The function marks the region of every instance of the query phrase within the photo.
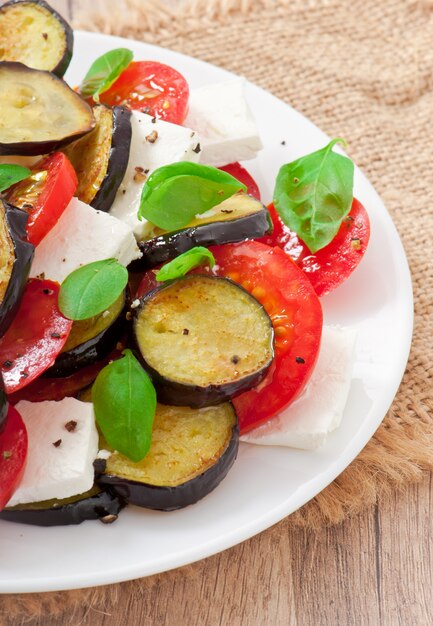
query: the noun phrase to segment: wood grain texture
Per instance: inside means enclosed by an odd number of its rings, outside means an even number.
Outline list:
[[[108,607],[96,604],[77,612],[73,623],[82,626],[340,626],[426,626],[433,624],[433,533],[432,508],[433,484],[428,475],[422,483],[410,486],[405,493],[396,493],[375,508],[338,526],[313,532],[292,528],[286,520],[247,542],[193,565],[162,576],[157,585],[140,587],[140,583],[123,583],[112,587],[118,602]],[[68,19],[77,5],[82,10],[87,0],[51,0],[51,4]],[[58,626],[66,623],[64,617],[27,621],[31,626]],[[10,621],[6,626],[18,626],[22,621]]]

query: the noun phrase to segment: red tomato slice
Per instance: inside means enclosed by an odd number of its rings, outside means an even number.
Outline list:
[[[27,433],[25,425],[19,413],[10,405],[4,430],[0,434],[0,509],[1,511],[10,499],[18,485],[23,475],[27,453],[28,445]]]
[[[260,192],[259,188],[256,182],[247,170],[237,162],[236,162],[217,168],[228,173],[241,182],[246,185],[248,194],[259,200],[261,199]]]
[[[66,377],[58,378],[41,377],[36,379],[29,385],[8,396],[9,401],[13,406],[22,400],[26,400],[32,402],[40,402],[49,400],[54,401],[59,401],[67,397],[74,397],[78,392],[92,384],[101,370],[111,361],[120,358],[122,352],[114,351],[105,359],[83,368]]]
[[[189,90],[188,83],[178,71],[171,67],[155,61],[140,61],[138,62],[131,62],[109,89],[100,95],[100,102],[111,106],[122,105],[134,110],[138,110],[151,115],[156,115],[166,121],[178,124],[182,123],[186,116],[188,108]]]
[[[293,259],[308,277],[312,284],[318,296],[326,295],[345,281],[358,265],[366,250],[370,234],[370,227],[369,220],[366,210],[358,200],[354,199],[350,213],[345,219],[333,241],[325,247],[313,254],[294,232],[289,229],[283,222],[272,204],[268,207],[274,226],[273,233],[260,239],[260,241],[272,246],[277,246]]]
[[[52,365],[66,342],[73,322],[63,317],[58,308],[58,296],[60,284],[46,280],[30,279],[26,287],[18,311],[11,326],[0,340],[0,366],[6,392],[11,393],[26,386]]]
[[[29,215],[27,230],[28,240],[36,246],[54,226],[71,200],[77,188],[78,182],[76,174],[72,165],[64,153],[56,152],[37,162],[32,168],[32,176],[13,186],[7,196],[8,202],[27,211]]]
[[[210,248],[216,259],[216,274],[227,277],[240,284],[252,294],[262,304],[272,320],[275,333],[275,358],[270,370],[262,382],[256,387],[232,399],[239,419],[240,431],[244,433],[275,416],[292,402],[303,389],[311,374],[316,362],[320,346],[323,319],[321,304],[311,284],[300,269],[278,248],[272,248],[256,241],[247,241],[237,244],[227,244]]]

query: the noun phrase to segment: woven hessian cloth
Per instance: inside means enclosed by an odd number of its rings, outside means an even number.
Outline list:
[[[383,199],[400,233],[411,269],[415,302],[415,322],[412,349],[406,372],[395,401],[377,432],[353,463],[324,491],[290,518],[293,524],[314,528],[337,523],[371,505],[387,493],[421,479],[425,471],[433,468],[432,376],[433,372],[433,266],[432,259],[433,225],[433,140],[431,126],[433,115],[433,1],[387,0],[257,1],[241,0],[180,3],[172,12],[170,4],[149,0],[107,0],[95,6],[95,15],[77,15],[75,26],[125,36],[161,45],[210,62],[242,75],[291,104],[331,136],[342,136],[350,140],[349,153],[370,179]],[[4,596],[1,605],[4,616],[56,614],[94,600],[114,602],[119,586],[98,589],[27,596]],[[153,585],[159,579],[155,576],[129,585]]]

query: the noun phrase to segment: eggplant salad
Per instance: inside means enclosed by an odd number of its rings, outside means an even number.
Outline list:
[[[349,389],[354,333],[324,326],[320,298],[339,286],[357,268],[369,241],[369,221],[365,209],[353,196],[353,162],[333,148],[345,141],[337,138],[312,153],[280,165],[271,204],[262,203],[259,187],[242,163],[255,158],[263,146],[244,92],[244,79],[234,79],[189,90],[187,79],[176,69],[155,60],[136,60],[128,48],[111,49],[93,61],[79,86],[68,85],[63,78],[73,55],[73,29],[43,0],[11,0],[0,7],[0,519],[45,526],[75,524],[94,519],[111,524],[127,504],[169,512],[195,503],[215,489],[233,467],[241,442],[311,448],[318,446],[317,430],[326,434],[338,425]],[[325,410],[303,424],[291,419],[293,403],[309,413],[314,395],[323,393],[340,417],[329,420]],[[337,383],[332,395],[323,391],[323,369],[331,369]],[[340,355],[330,363],[329,353]]]

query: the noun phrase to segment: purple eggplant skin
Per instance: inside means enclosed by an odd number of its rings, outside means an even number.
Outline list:
[[[111,145],[108,163],[107,172],[97,193],[91,204],[94,209],[99,211],[108,212],[114,201],[118,189],[124,177],[127,168],[129,157],[132,133],[131,122],[131,111],[121,106],[115,106],[112,110],[112,132]]]
[[[125,306],[112,324],[96,336],[68,351],[60,354],[53,365],[43,373],[42,377],[55,378],[61,378],[69,376],[75,372],[100,360],[104,359],[115,347],[117,343],[129,325],[127,317],[127,305],[125,301]]]
[[[22,508],[16,507],[9,509],[3,509],[0,513],[0,519],[25,524],[41,526],[62,526],[66,525],[79,524],[87,520],[94,520],[98,519],[105,523],[110,523],[116,520],[120,511],[126,504],[124,500],[109,490],[94,494],[77,501],[63,504],[60,503],[45,509],[39,508]]]
[[[0,8],[0,14],[12,5],[21,4],[34,4],[39,6],[49,12],[60,24],[64,33],[65,39],[65,45],[63,54],[59,61],[51,70],[55,74],[62,79],[70,63],[73,52],[74,38],[73,31],[71,27],[62,16],[43,0],[11,0],[3,4]]]
[[[274,352],[269,360],[259,371],[222,384],[211,384],[206,387],[178,382],[163,376],[147,363],[141,352],[134,329],[133,334],[133,342],[134,352],[143,367],[151,378],[157,393],[158,403],[179,406],[188,406],[192,408],[202,408],[219,404],[257,385],[263,380],[272,364],[274,357]],[[134,315],[133,327],[143,305],[147,300],[152,298],[155,293],[165,286],[155,288],[141,298],[141,305],[134,310]],[[250,295],[241,285],[235,285]],[[217,280],[229,280],[219,276]],[[272,330],[272,322],[269,317],[269,325]]]
[[[4,388],[4,384],[3,379],[0,372],[0,435],[3,431],[6,423],[6,419],[8,414],[8,402]]]
[[[166,262],[191,249],[196,246],[202,246],[207,247],[227,243],[234,243],[248,239],[254,239],[262,237],[273,230],[272,222],[268,211],[264,205],[261,211],[236,219],[224,221],[217,221],[164,234],[147,241],[137,242],[143,257],[132,262],[127,269],[133,272],[139,272],[147,270]]]
[[[26,229],[28,218],[28,214],[24,211],[13,206],[0,199],[0,203],[3,203],[5,217],[11,239],[14,247],[15,259],[9,283],[4,296],[3,300],[0,304],[0,337],[3,336],[12,322],[20,303],[23,293],[25,289],[30,270],[35,248],[27,239]]]
[[[179,406],[188,406],[192,408],[202,408],[219,404],[225,402],[236,395],[257,385],[261,382],[266,375],[271,364],[272,360],[258,372],[234,381],[220,385],[209,385],[205,387],[180,383],[165,378],[147,364],[139,352],[138,357],[144,367],[151,378],[157,392],[158,403]]]
[[[237,456],[239,445],[239,428],[237,424],[232,427],[231,439],[227,447],[215,464],[206,471],[192,479],[175,487],[167,487],[151,485],[109,474],[96,475],[96,483],[111,489],[129,504],[134,504],[141,507],[164,511],[173,511],[194,504],[214,490],[225,477],[231,468]]]

